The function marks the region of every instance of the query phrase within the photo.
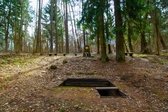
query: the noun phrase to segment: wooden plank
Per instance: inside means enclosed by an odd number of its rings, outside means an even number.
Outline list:
[[[107,90],[110,89],[115,89],[115,90],[119,88],[117,87],[96,87],[95,89]]]

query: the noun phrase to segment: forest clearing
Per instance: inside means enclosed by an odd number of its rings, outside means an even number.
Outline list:
[[[168,19],[168,0],[0,0],[0,112],[168,112]]]
[[[126,57],[126,63],[117,63],[112,55],[108,63],[103,63],[99,60],[97,56],[90,58],[85,58],[81,56],[76,57],[72,56],[29,56],[25,56],[19,57],[20,62],[18,62],[17,56],[13,58],[9,57],[3,60],[9,61],[5,63],[1,61],[0,73],[5,75],[0,75],[0,111],[3,112],[9,111],[12,112],[44,112],[86,112],[136,112],[134,111],[143,112],[167,112],[168,108],[168,65],[167,56],[159,57],[155,55],[137,55],[134,58]],[[97,91],[92,87],[59,87],[59,84],[63,82],[66,78],[103,78],[107,79],[117,86],[121,90],[126,94],[126,97],[109,97],[101,98]],[[18,66],[23,66],[22,67],[18,72]],[[50,68],[55,64],[56,68]]]

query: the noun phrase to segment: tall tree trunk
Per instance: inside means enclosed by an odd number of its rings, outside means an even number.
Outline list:
[[[77,42],[78,41],[74,40],[74,51],[75,49],[74,53],[77,53]]]
[[[68,4],[66,0],[64,5],[65,13],[65,23],[64,21],[65,27],[65,33],[66,47],[66,53],[69,53],[69,40],[68,27]]]
[[[9,20],[7,18],[7,21],[5,25],[5,52],[8,52],[9,42],[8,44],[9,36],[8,38],[9,34]]]
[[[161,15],[160,14],[160,10],[156,7],[158,6],[154,6],[154,9],[151,15],[152,17],[153,28],[153,32],[155,36],[156,49],[157,55],[160,55],[160,41],[164,50],[165,49],[167,48],[166,44],[165,44],[161,34],[160,27],[160,20],[159,20]],[[155,0],[151,1],[154,3],[157,1]]]
[[[160,29],[159,32],[160,41],[162,45],[163,49],[167,49],[167,47],[164,40],[162,35],[161,34]]]
[[[128,45],[131,53],[132,52],[133,52],[132,40],[131,36],[132,34],[132,30],[130,24],[130,22],[128,22]]]
[[[157,55],[160,55],[160,48],[159,43],[160,39],[159,34],[160,33],[159,30],[159,19],[158,21],[159,18],[157,16],[157,10],[155,5],[154,15],[153,19],[154,17],[154,24],[156,36],[156,47]]]
[[[104,30],[105,30],[104,25],[104,12],[105,0],[101,0],[100,3],[101,4],[100,7],[100,14],[98,18],[99,20],[99,27],[98,25],[99,29],[98,27],[99,31],[100,40],[101,50],[101,61],[103,62],[107,62],[109,60],[106,53],[106,42]]]
[[[106,25],[106,39],[110,40],[109,37],[109,32],[108,23],[107,21],[105,27]],[[112,52],[110,43],[108,41],[108,53],[111,54]]]
[[[42,6],[42,2],[43,1],[39,0],[39,10],[38,23],[37,35],[36,48],[36,53],[41,53],[41,16]]]
[[[109,41],[110,41],[109,34],[109,9],[106,9],[107,20],[105,24],[106,34],[106,39]],[[111,54],[112,52],[110,43],[108,42],[108,53]],[[109,0],[106,0],[106,5],[110,4],[109,3]]]
[[[86,46],[86,36],[85,29],[83,29],[83,45]]]
[[[64,36],[62,34],[60,46],[61,46],[61,51],[63,54],[64,50]],[[63,32],[63,28],[61,31]]]
[[[112,52],[111,46],[112,45],[108,44],[108,53],[111,54]]]
[[[58,19],[57,14],[57,0],[55,0],[55,9],[54,7],[55,11],[54,9],[55,15],[55,48],[57,54],[58,52],[58,36],[57,32],[58,34],[57,29],[57,17]]]
[[[8,39],[9,41],[9,23],[10,25],[9,21],[10,23],[11,10],[11,3],[10,1],[8,15],[7,16],[5,26],[5,52],[8,52],[9,44]]]
[[[124,42],[124,38],[122,28],[122,18],[121,13],[120,0],[114,0],[115,17],[116,34],[116,59],[118,62],[122,62],[125,61],[125,53]]]
[[[23,22],[24,22],[23,18],[24,20],[23,15],[23,4],[21,0],[20,5],[20,12],[21,10],[20,16],[20,20],[19,29],[18,33],[19,33],[18,45],[19,49],[18,48],[19,52],[20,54],[23,50],[22,46],[23,48]]]
[[[77,45],[79,54],[80,53],[82,53],[81,44],[80,39],[77,39]]]
[[[17,33],[16,28],[17,30],[16,25],[16,20],[15,18],[14,25],[14,38],[13,36],[14,40],[14,52],[17,53]]]
[[[158,24],[155,24],[156,35],[156,39],[157,49],[157,55],[160,55],[160,49],[159,42],[160,40],[159,35],[159,31]]]
[[[83,28],[83,44],[85,47],[86,43],[86,37],[85,32],[85,28]],[[84,1],[82,0],[82,14],[84,9],[84,7],[83,9],[84,5]]]
[[[54,10],[53,12],[54,5],[54,1],[52,0],[51,1],[51,6],[50,19],[50,28],[51,26],[50,35],[50,53],[53,53],[53,14]]]

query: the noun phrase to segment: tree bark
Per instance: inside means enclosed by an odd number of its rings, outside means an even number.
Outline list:
[[[55,52],[58,53],[58,35],[57,32],[58,34],[57,27],[57,17],[58,19],[57,14],[57,0],[55,0],[55,9],[54,7],[55,11],[54,9],[55,15]]]
[[[65,33],[66,47],[66,52],[68,55],[69,51],[69,40],[68,27],[68,5],[67,0],[64,5],[65,15],[65,23],[64,21],[65,27]]]
[[[112,53],[111,46],[112,45],[108,44],[108,53],[111,54]]]
[[[97,54],[100,54],[100,42],[99,31],[97,31],[97,41],[96,39],[97,43]]]
[[[159,23],[157,15],[157,11],[156,6],[153,12],[153,23],[154,27],[155,31],[154,29],[156,40],[156,49],[157,55],[160,55],[160,48],[159,43],[160,39],[159,35],[160,37],[159,32],[159,26],[158,25]]]
[[[5,26],[5,52],[8,52],[9,44],[8,39],[9,41],[9,23],[10,25],[9,21],[10,23],[11,10],[11,3],[10,1],[8,15],[7,16]]]
[[[51,0],[51,6],[50,19],[50,28],[51,26],[50,35],[50,53],[53,53],[53,17],[54,9],[53,11],[54,6],[54,2],[55,1]]]
[[[42,8],[41,4],[42,6],[42,2],[43,1],[39,0],[39,10],[38,23],[37,35],[36,48],[36,53],[41,53],[41,14]]]
[[[160,49],[159,42],[160,40],[159,35],[159,31],[158,26],[159,25],[155,24],[156,35],[156,39],[157,49],[157,55],[160,55]]]
[[[8,48],[9,46],[8,42],[9,36],[8,38],[9,34],[9,20],[7,18],[7,23],[5,25],[5,52],[8,52]]]
[[[161,42],[163,49],[167,49],[167,47],[163,38],[163,35],[162,37],[160,30],[159,32],[160,42]]]
[[[83,27],[83,43],[84,47],[86,44],[86,40],[85,29]],[[84,0],[82,0],[82,13],[83,15],[84,5]]]
[[[116,60],[119,62],[124,62],[125,60],[125,53],[124,42],[124,38],[122,28],[122,18],[121,13],[120,0],[114,0],[115,17],[116,34]]]
[[[101,5],[100,10],[100,14],[98,18],[99,20],[99,27],[98,25],[100,39],[101,51],[101,61],[103,62],[107,62],[109,60],[107,55],[106,52],[106,42],[104,30],[105,30],[104,25],[104,10],[105,0],[101,0],[100,3],[101,4],[100,7]]]
[[[131,40],[132,30],[130,26],[130,23],[128,21],[128,45],[131,53],[132,52],[133,52],[132,39]]]
[[[147,44],[145,36],[145,31],[142,31],[141,34],[141,52],[144,53],[148,53],[147,46]]]

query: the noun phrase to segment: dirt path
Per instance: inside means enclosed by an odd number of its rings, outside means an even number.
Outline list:
[[[126,63],[120,64],[114,61],[114,59],[110,60],[110,62],[103,64],[98,60],[94,58],[84,58],[80,57],[72,58],[70,57],[65,59],[65,57],[38,57],[35,62],[37,62],[28,72],[24,72],[16,78],[8,82],[4,88],[0,92],[0,112],[167,112],[168,108],[167,106],[168,104],[168,75],[166,69],[161,65],[156,64],[145,60],[137,59],[129,59]],[[128,96],[125,98],[116,97],[106,98],[101,98],[96,90],[92,88],[58,87],[61,82],[67,78],[77,78],[79,77],[102,78],[106,78],[112,82],[124,92]],[[50,65],[55,65],[58,67],[55,69],[48,69]],[[32,66],[30,63],[28,66]],[[63,64],[62,62],[66,62]]]

